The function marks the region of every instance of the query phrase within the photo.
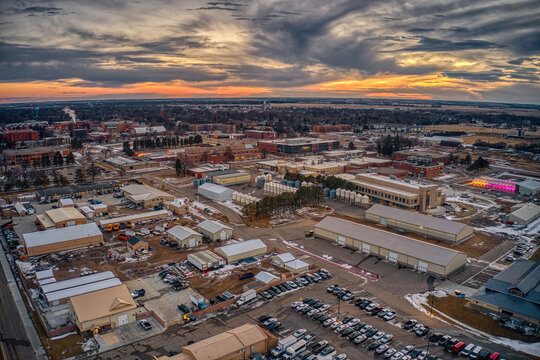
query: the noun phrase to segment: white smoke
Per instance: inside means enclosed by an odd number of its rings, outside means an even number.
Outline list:
[[[77,117],[75,113],[75,111],[68,107],[66,107],[62,110],[71,117],[72,121],[74,124],[77,123]]]

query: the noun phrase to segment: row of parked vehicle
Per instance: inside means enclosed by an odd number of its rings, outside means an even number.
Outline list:
[[[500,354],[496,352],[492,353],[472,343],[467,344],[454,337],[437,332],[432,334],[428,339],[428,341],[436,346],[444,347],[445,351],[464,357],[467,357],[471,359],[490,360],[501,360]],[[402,328],[409,331],[415,332],[419,328],[423,326],[414,319],[410,319],[402,324]]]
[[[8,245],[12,251],[13,250],[16,249],[19,244],[19,238],[18,236],[13,229],[9,228],[5,228],[3,232],[4,232],[4,236],[7,241]]]
[[[331,278],[331,273],[325,269],[321,269],[317,272],[309,273],[305,275],[289,281],[279,285],[273,286],[267,290],[260,292],[260,295],[266,300],[270,300],[282,293],[288,292],[296,289],[305,287],[325,280]]]
[[[528,243],[519,243],[514,249],[512,255],[507,255],[505,258],[506,261],[514,261],[518,258],[520,258],[524,256],[532,250],[534,249],[534,246]]]
[[[292,334],[279,340],[277,346],[271,349],[265,359],[296,360],[313,360],[319,358],[317,356],[330,357],[334,360],[351,360],[343,353],[338,355],[334,347],[330,345],[328,341],[325,340],[315,343],[316,335],[311,333],[307,333],[306,329],[302,328],[297,330]],[[276,322],[275,318],[269,315],[261,315],[258,319],[260,326],[267,328]]]

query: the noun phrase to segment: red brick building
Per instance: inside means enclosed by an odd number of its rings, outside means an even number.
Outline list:
[[[32,141],[39,140],[39,132],[38,132],[34,130],[27,129],[23,129],[21,130],[13,130],[7,131],[1,134],[1,135],[6,141],[14,143],[14,142],[23,141]]]
[[[432,178],[438,176],[442,173],[444,168],[444,164],[428,165],[418,165],[414,163],[405,161],[393,161],[393,167],[397,169],[401,169],[406,170],[412,174],[416,177]]]
[[[273,131],[255,130],[245,130],[245,135],[250,138],[260,139],[269,140],[273,140],[277,138],[277,133]]]
[[[46,146],[44,147],[40,147],[20,149],[9,149],[4,151],[4,155],[6,158],[8,165],[32,164],[35,161],[41,161],[42,155],[44,154],[48,154],[51,161],[58,150],[65,158],[69,153],[69,149],[64,148],[59,146]]]
[[[253,160],[261,158],[261,153],[256,148],[248,147],[244,145],[231,145],[229,146],[201,147],[193,147],[185,148],[183,152],[178,152],[178,157],[182,160],[193,164],[202,163],[211,163],[215,164],[227,161],[227,153],[230,152],[231,159],[232,161]]]

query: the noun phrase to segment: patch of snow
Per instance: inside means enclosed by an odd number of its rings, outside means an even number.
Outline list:
[[[325,254],[323,254],[322,257],[327,260],[332,260],[332,256]]]
[[[71,332],[69,332],[62,335],[56,336],[49,339],[51,340],[56,340],[64,338],[74,334],[77,334],[77,332],[73,331]]]
[[[81,344],[81,346],[84,352],[86,352],[98,349],[99,347],[99,346],[95,339],[93,338],[88,339],[88,340]]]
[[[35,266],[31,262],[27,261],[16,260],[16,263],[21,271],[22,271],[25,277],[26,277],[29,275],[33,275],[35,271]]]
[[[231,209],[240,215],[243,215],[242,209],[244,208],[240,205],[236,204],[229,200],[222,202],[219,203]]]

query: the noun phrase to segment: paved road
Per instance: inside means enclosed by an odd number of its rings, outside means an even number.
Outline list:
[[[2,351],[5,359],[36,359],[35,355],[25,330],[21,325],[22,321],[17,310],[10,288],[9,284],[4,271],[0,271],[0,339],[2,347]],[[0,256],[4,256],[2,253]]]

